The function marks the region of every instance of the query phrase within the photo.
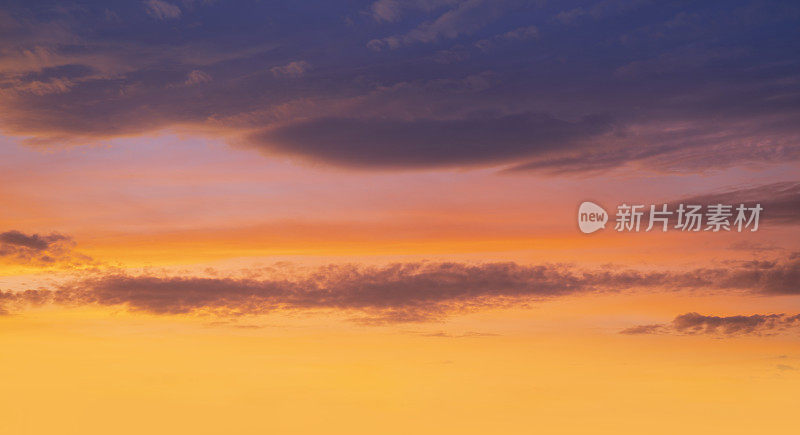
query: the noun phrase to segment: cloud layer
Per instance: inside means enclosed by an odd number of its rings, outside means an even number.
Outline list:
[[[514,263],[465,264],[461,263],[403,263],[377,267],[350,265],[329,265],[304,274],[257,275],[247,278],[217,278],[182,276],[129,275],[110,273],[79,280],[57,288],[0,294],[4,312],[44,303],[75,305],[123,306],[132,310],[158,314],[210,313],[220,315],[260,314],[284,310],[333,310],[352,314],[364,322],[403,322],[435,320],[454,313],[490,307],[523,306],[534,301],[570,295],[604,292],[685,290],[738,291],[767,295],[800,295],[800,257],[795,255],[781,262],[744,262],[728,268],[651,272],[612,269],[586,270],[571,265],[521,265]],[[675,321],[671,327],[676,330],[692,330],[691,322]],[[627,333],[652,332],[663,327],[644,326]],[[708,319],[705,325],[709,328],[715,324]]]
[[[271,2],[177,2],[152,0],[128,3],[84,2],[75,9],[54,1],[37,2],[36,8],[20,1],[0,8],[0,130],[39,147],[90,143],[114,137],[147,134],[161,129],[190,127],[265,151],[329,164],[380,169],[502,165],[520,171],[567,173],[631,166],[656,170],[700,171],[713,167],[784,163],[800,159],[800,87],[796,46],[800,8],[792,2],[663,5],[637,1],[541,2],[471,0],[318,2],[312,7],[277,7]]]

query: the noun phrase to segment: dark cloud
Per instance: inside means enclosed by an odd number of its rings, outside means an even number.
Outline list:
[[[705,334],[730,336],[745,335],[769,335],[800,328],[800,315],[770,314],[758,314],[747,316],[742,315],[730,316],[716,316],[702,315],[694,312],[677,316],[671,323],[663,324],[642,325],[629,328],[621,331],[622,334],[634,335],[639,334],[659,334],[663,333],[680,334]]]
[[[15,230],[0,233],[0,261],[43,267],[56,266],[62,266],[69,267],[91,262],[91,258],[73,251],[75,244],[71,238],[65,235],[54,233],[46,235],[33,234],[29,235]]]
[[[611,130],[613,125],[608,120],[597,117],[588,117],[576,122],[560,120],[544,114],[529,114],[506,116],[481,116],[452,120],[433,120],[421,119],[408,121],[375,119],[321,118],[281,127],[258,135],[253,138],[269,150],[303,156],[311,156],[315,159],[350,166],[399,168],[459,165],[479,165],[502,162],[565,147]]]
[[[779,182],[753,187],[749,187],[701,195],[685,198],[674,203],[709,205],[707,204],[723,204],[732,205],[745,204],[750,207],[759,204],[765,209],[761,213],[762,221],[778,224],[795,224],[800,223],[800,182]]]
[[[399,168],[508,165],[515,170],[564,174],[626,167],[698,172],[712,168],[797,161],[800,157],[800,83],[797,79],[800,7],[794,2],[655,3],[635,1],[545,2],[469,0],[392,0],[337,2],[317,0],[278,6],[273,2],[202,2],[155,0],[112,3],[89,0],[71,8],[60,1],[10,2],[0,5],[0,130],[42,147],[92,143],[109,138],[151,133],[164,128],[185,128],[218,134],[238,143],[249,137],[251,147],[337,165]],[[614,119],[614,131],[592,116]]]
[[[17,247],[38,252],[43,251],[60,242],[68,240],[68,237],[55,233],[49,235],[41,236],[39,234],[27,235],[15,230],[0,233],[0,242],[11,247]]]
[[[748,220],[752,213],[751,209],[760,204],[761,210],[758,215],[759,228],[763,228],[765,224],[769,226],[780,225],[797,225],[800,221],[800,183],[794,182],[780,182],[744,188],[730,188],[704,194],[685,197],[667,203],[667,210],[672,212],[671,219],[676,219],[675,214],[681,204],[687,211],[689,205],[700,206],[701,213],[707,212],[709,206],[720,204],[730,206],[732,215],[729,221],[732,230],[736,231],[737,227],[734,222],[738,215],[737,208],[742,204],[746,209],[745,216]],[[730,249],[756,252],[779,251],[783,249],[776,246],[748,241],[739,241],[731,244]],[[646,206],[643,212],[642,222],[647,222],[650,215],[650,208]],[[755,227],[752,222],[747,227],[743,221],[742,231],[750,231]],[[662,204],[655,204],[656,210],[660,210]]]
[[[700,119],[682,121],[680,128],[667,127],[670,123],[663,120],[651,123],[643,120],[639,125],[619,119],[615,135],[596,141],[593,149],[564,149],[559,153],[546,154],[528,162],[513,165],[506,170],[513,172],[533,171],[556,175],[575,174],[581,175],[623,167],[639,170],[646,169],[665,172],[701,172],[739,165],[745,166],[784,163],[800,159],[800,148],[793,145],[800,139],[800,131],[793,127],[785,127],[785,123],[790,122],[795,125],[800,117],[793,111],[758,118],[754,116],[747,117],[740,114],[731,114],[723,119],[710,122]],[[686,113],[695,109],[686,108]]]
[[[336,310],[355,313],[359,322],[369,324],[428,321],[442,318],[453,313],[489,307],[520,306],[534,301],[579,294],[641,290],[735,290],[758,294],[799,294],[800,257],[780,261],[743,262],[726,268],[655,272],[610,269],[586,270],[567,265],[521,265],[514,263],[465,264],[461,263],[406,263],[377,267],[349,265],[333,265],[320,268],[306,274],[286,277],[220,278],[110,274],[84,279],[53,289],[20,293],[2,292],[4,310],[48,302],[71,305],[125,306],[133,310],[159,314],[211,313],[220,315],[259,314],[284,310]],[[737,319],[719,321],[687,314],[676,319],[670,327],[675,330],[690,331],[699,328],[735,331],[734,321],[746,328],[746,321]],[[657,332],[660,325],[646,325],[629,330],[625,333]],[[755,319],[757,329],[775,323],[771,318]]]

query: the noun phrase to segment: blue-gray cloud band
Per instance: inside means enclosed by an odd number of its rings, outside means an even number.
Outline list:
[[[800,159],[800,83],[796,79],[800,56],[800,6],[790,1],[679,4],[630,1],[539,2],[492,0],[314,2],[278,7],[272,2],[179,2],[156,0],[130,3],[84,2],[77,8],[58,2],[6,2],[0,9],[0,130],[42,147],[84,143],[176,127],[203,128],[263,150],[341,166],[383,169],[502,165],[506,169],[560,174],[614,169],[632,164],[650,169],[692,171],[756,163],[783,163]]]

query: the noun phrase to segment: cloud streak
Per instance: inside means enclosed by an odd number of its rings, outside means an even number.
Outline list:
[[[632,335],[661,334],[738,336],[747,335],[772,335],[800,328],[800,315],[772,314],[764,314],[725,316],[718,316],[704,315],[693,312],[677,316],[672,322],[664,324],[639,325],[619,331],[621,334]]]
[[[379,39],[373,39],[366,45],[371,49],[378,51],[386,48],[395,49],[417,43],[430,43],[445,39],[453,39],[465,34],[471,34],[501,16],[504,8],[502,6],[507,1],[464,0],[458,2],[451,8],[433,20],[424,22],[402,35],[395,35]],[[376,5],[383,6],[389,2],[373,4],[373,13],[376,18],[393,18],[386,21],[392,21],[398,16],[399,12],[393,12],[397,9],[390,9],[383,7],[375,9]]]
[[[355,315],[358,321],[369,324],[432,321],[457,313],[491,307],[523,306],[532,302],[572,295],[609,292],[690,290],[727,291],[733,290],[766,295],[800,295],[800,257],[793,256],[781,262],[744,262],[728,268],[657,272],[606,269],[586,270],[570,265],[522,265],[514,263],[465,264],[461,263],[401,263],[384,266],[332,265],[316,269],[306,274],[270,275],[245,278],[215,278],[184,276],[129,275],[114,273],[90,277],[50,289],[1,293],[5,312],[45,303],[72,305],[124,306],[132,310],[162,315],[209,313],[224,316],[265,313],[290,310],[333,310]],[[660,330],[665,326],[645,325],[631,329],[626,333],[648,333]],[[673,330],[688,331],[696,328],[683,318],[672,323]],[[705,323],[694,323],[708,329],[715,324],[707,318]],[[723,323],[713,327],[725,331],[734,331]]]
[[[777,224],[800,224],[800,182],[778,182],[764,185],[704,194],[686,198],[671,205],[677,205],[678,203],[707,205],[712,204],[760,204],[763,208],[762,217],[764,221]]]

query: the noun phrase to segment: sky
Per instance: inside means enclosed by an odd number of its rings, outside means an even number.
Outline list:
[[[0,432],[17,434],[170,433],[523,433],[744,433],[792,430],[800,373],[800,6],[790,1],[661,2],[641,1],[396,0],[283,2],[246,0],[26,1],[0,1],[0,394]],[[730,205],[762,208],[758,228],[686,231],[674,226],[680,204]],[[579,206],[588,200],[608,213],[606,227],[587,235],[579,228]],[[644,204],[641,231],[616,230],[620,206]],[[673,211],[667,231],[646,231],[650,204]]]

